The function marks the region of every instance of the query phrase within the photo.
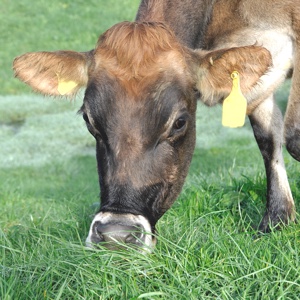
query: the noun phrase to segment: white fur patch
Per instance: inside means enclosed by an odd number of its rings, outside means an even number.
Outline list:
[[[88,236],[86,240],[86,246],[90,248],[94,248],[92,241],[93,227],[95,223],[96,222],[100,221],[102,223],[108,223],[114,221],[118,221],[119,218],[121,223],[122,222],[130,221],[130,223],[134,224],[143,228],[144,240],[144,244],[142,248],[142,252],[148,253],[152,251],[154,249],[155,245],[155,239],[153,235],[151,230],[151,226],[148,220],[144,217],[140,215],[126,214],[115,214],[108,212],[101,212],[97,214],[96,214],[91,224]]]

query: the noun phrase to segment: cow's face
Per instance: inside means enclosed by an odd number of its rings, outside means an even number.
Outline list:
[[[271,61],[268,53],[265,49],[255,46],[210,52],[193,51],[180,45],[172,33],[163,24],[147,23],[131,23],[127,22],[116,25],[101,36],[95,50],[85,53],[80,53],[67,51],[30,53],[17,58],[14,63],[15,75],[43,94],[60,95],[58,94],[73,95],[80,87],[85,86],[86,90],[81,112],[89,130],[96,140],[98,169],[101,192],[101,206],[91,225],[87,241],[88,247],[101,243],[109,248],[113,248],[120,243],[139,246],[146,250],[154,246],[155,223],[170,207],[180,192],[190,164],[195,142],[195,117],[197,90],[201,93],[204,102],[211,103],[215,98],[220,99],[230,92],[231,86],[230,74],[234,71],[240,71],[242,79],[242,90],[247,92],[267,69]]]
[[[195,119],[196,97],[192,87],[182,83],[178,77],[170,74],[160,74],[160,78],[143,88],[143,92],[138,95],[132,95],[127,92],[117,78],[112,78],[103,71],[97,84],[93,82],[87,88],[82,109],[83,116],[91,133],[95,137],[97,145],[97,155],[99,179],[101,188],[101,206],[100,211],[95,217],[91,227],[87,243],[97,243],[102,240],[111,239],[111,234],[105,235],[105,231],[114,231],[115,226],[118,230],[123,227],[128,231],[135,230],[136,239],[129,233],[120,232],[121,238],[115,231],[112,235],[117,239],[138,243],[144,243],[151,246],[153,237],[144,233],[154,232],[156,222],[171,205],[179,192],[186,176],[194,148],[195,134]]]
[[[188,69],[188,62],[181,47],[167,32],[163,27],[152,26],[133,28],[137,25],[128,24],[120,30],[118,26],[108,31],[99,41],[99,45],[94,54],[95,67],[90,77],[81,111],[91,134],[95,137],[97,144],[97,155],[99,178],[101,189],[101,204],[100,211],[93,220],[87,242],[93,244],[114,239],[121,241],[140,245],[151,246],[154,240],[155,225],[157,221],[171,205],[182,187],[194,149],[196,96],[192,77]]]

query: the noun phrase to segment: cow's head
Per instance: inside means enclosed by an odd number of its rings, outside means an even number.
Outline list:
[[[240,72],[243,92],[247,92],[267,70],[271,62],[270,55],[266,49],[254,46],[213,51],[191,50],[181,45],[170,30],[162,24],[154,23],[136,23],[124,22],[114,26],[101,36],[94,50],[84,53],[68,51],[28,53],[15,59],[14,64],[15,75],[35,90],[47,95],[73,95],[82,87],[86,88],[81,112],[89,131],[95,138],[101,196],[101,206],[91,225],[87,240],[89,247],[103,242],[109,248],[120,242],[140,246],[145,249],[150,248],[156,243],[153,235],[157,221],[170,207],[180,192],[188,170],[195,144],[195,121],[196,101],[200,93],[203,101],[209,104],[222,98],[230,92],[232,85],[230,75],[235,70]]]

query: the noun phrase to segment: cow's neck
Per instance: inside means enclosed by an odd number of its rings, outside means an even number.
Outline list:
[[[202,48],[203,46],[204,34],[211,15],[213,4],[218,0],[189,0],[185,1],[179,0],[142,0],[136,17],[136,21],[151,21],[167,23],[175,33],[182,43],[191,48]]]

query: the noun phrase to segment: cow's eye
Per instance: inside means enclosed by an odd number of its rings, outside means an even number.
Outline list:
[[[91,124],[87,115],[88,114],[83,113],[82,118],[83,116],[84,121],[86,122],[86,126],[90,133],[96,138],[100,136],[99,132],[96,130],[95,129]]]
[[[174,122],[173,127],[174,130],[180,130],[184,128],[187,122],[186,118],[182,117],[179,118]]]
[[[82,113],[84,114],[82,115],[85,122],[89,124],[90,124],[89,119],[86,113]]]

